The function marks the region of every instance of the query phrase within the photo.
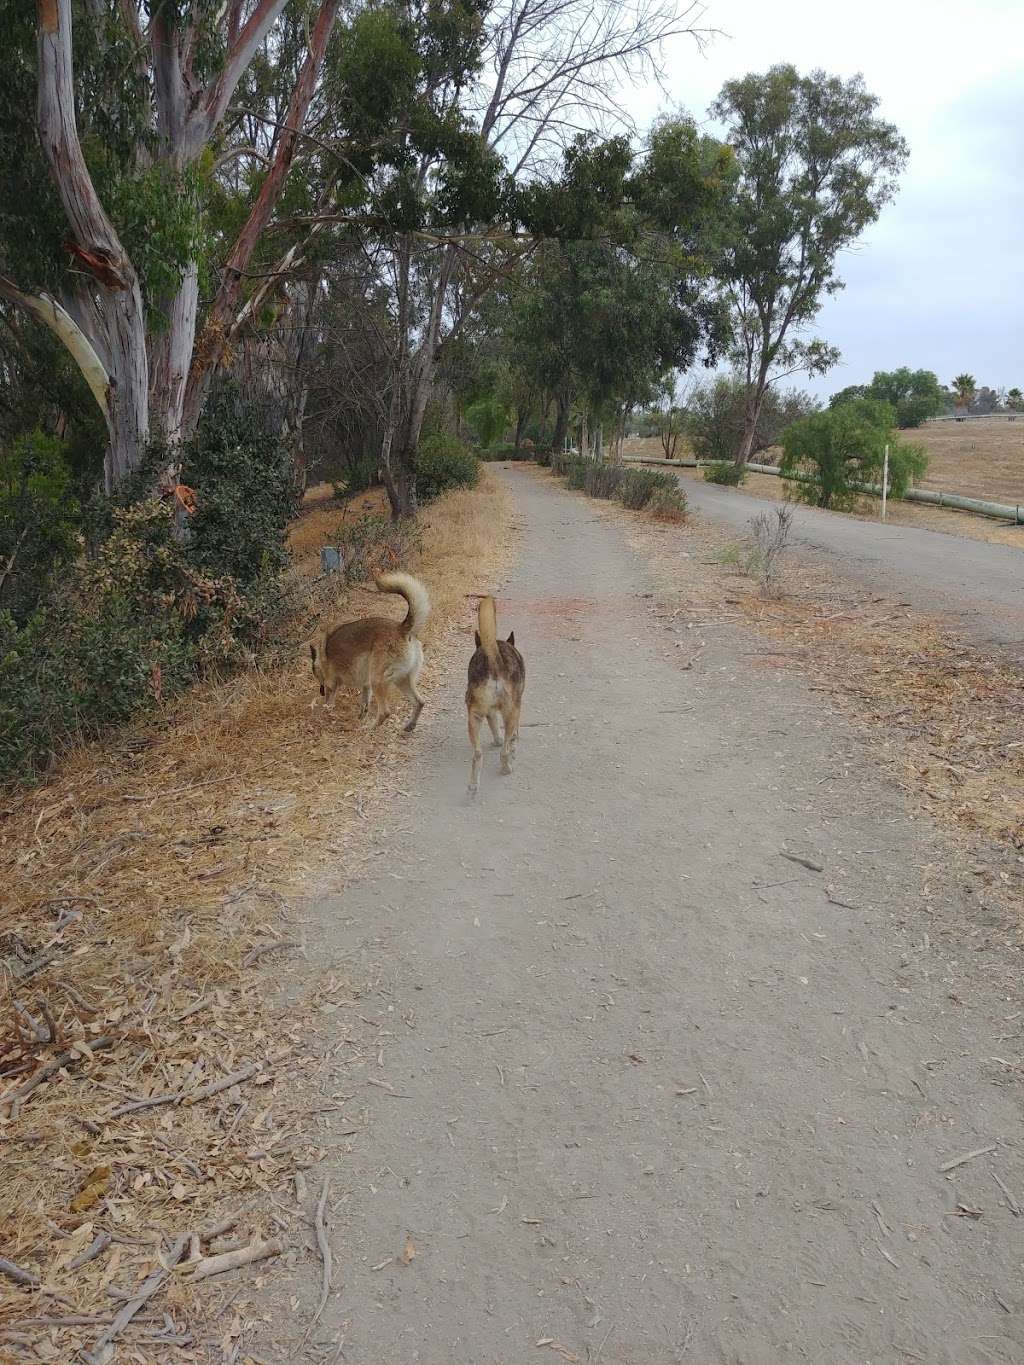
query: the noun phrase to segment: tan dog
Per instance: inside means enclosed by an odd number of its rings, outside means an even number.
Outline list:
[[[388,699],[392,687],[397,687],[413,704],[415,709],[405,729],[410,732],[414,729],[424,704],[416,686],[423,660],[423,648],[418,636],[429,614],[430,604],[426,587],[412,575],[396,572],[376,576],[375,581],[380,592],[399,594],[407,600],[408,612],[402,623],[378,616],[345,623],[326,633],[319,644],[310,644],[312,671],[320,686],[320,696],[332,702],[338,688],[344,686],[360,689],[362,695],[361,716],[366,716],[372,695],[376,708],[375,724],[380,726],[390,715]]]
[[[486,718],[496,746],[501,748],[501,773],[511,774],[512,747],[518,737],[520,712],[525,682],[525,662],[515,646],[514,631],[505,642],[497,639],[495,599],[486,596],[479,602],[475,652],[469,664],[466,700],[469,736],[473,751],[469,789],[471,796],[478,790],[482,753],[480,742],[480,724]],[[497,722],[499,712],[502,718],[503,735],[499,736]]]

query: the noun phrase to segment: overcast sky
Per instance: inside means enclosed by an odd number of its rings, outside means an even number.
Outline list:
[[[690,38],[675,40],[668,52],[670,103],[652,86],[635,91],[630,103],[641,126],[674,103],[705,121],[707,107],[726,80],[788,60],[803,72],[818,67],[843,76],[863,73],[868,89],[881,98],[880,114],[897,125],[910,144],[910,159],[898,196],[855,249],[841,258],[839,274],[848,287],[823,307],[817,332],[843,351],[841,366],[806,386],[821,394],[870,379],[872,371],[905,365],[933,369],[944,384],[963,370],[995,388],[1024,385],[1024,0],[978,0],[972,4],[947,0],[862,0],[840,4],[819,0],[709,0],[702,24],[723,31],[699,54]]]

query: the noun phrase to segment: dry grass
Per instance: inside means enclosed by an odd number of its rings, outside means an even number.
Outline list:
[[[984,419],[967,423],[931,423],[904,435],[908,441],[925,446],[931,462],[920,487],[1015,504],[1024,502],[1024,418],[1012,423],[1002,419]],[[980,516],[912,503],[889,502],[887,518],[891,523],[939,531],[988,543],[1001,543],[1024,549],[1024,528]],[[750,473],[738,492],[771,501],[785,501],[786,485],[775,476]],[[658,438],[630,438],[624,445],[625,454],[659,460],[664,454]],[[870,520],[879,519],[879,500],[868,497],[851,513],[832,513]],[[758,456],[760,462],[773,463],[781,453],[776,449]],[[679,471],[684,477],[702,480],[704,474],[691,468]],[[685,455],[681,442],[679,459]],[[693,456],[687,447],[685,457]]]
[[[987,543],[1002,544],[1024,549],[1024,527],[980,516],[912,503],[889,501],[887,508],[887,521],[892,524],[942,532]],[[750,472],[742,486],[732,491],[752,497],[779,502],[788,500],[786,484],[776,476]],[[853,517],[858,520],[878,521],[880,517],[879,499],[865,498],[857,509],[848,513],[833,510],[829,515]],[[703,479],[702,473],[692,469],[681,470],[683,478]]]
[[[1024,415],[1012,422],[1002,417],[972,420],[960,423],[954,421],[928,422],[920,428],[901,433],[907,441],[924,447],[929,457],[929,469],[920,487],[1011,504],[1024,504]],[[660,440],[655,438],[629,438],[624,445],[624,453],[653,459],[664,456]],[[757,457],[761,463],[776,463],[780,452],[776,448]],[[680,443],[678,458],[693,456],[684,439]]]
[[[792,669],[801,673],[865,734],[901,785],[949,827],[1007,850],[1024,851],[1024,676],[998,653],[984,653],[942,622],[910,611],[898,599],[883,600],[792,552],[782,599],[766,602],[754,581],[721,562],[729,538],[716,528],[698,524],[685,532],[686,559],[681,559],[679,534],[629,523],[630,536],[654,562],[661,583],[679,597],[681,618],[746,622],[764,639],[764,649],[752,660],[755,667]]]
[[[924,447],[929,456],[929,469],[920,486],[983,499],[1024,505],[1024,415],[1011,423],[1005,417],[972,420],[963,422],[932,422],[915,431],[905,433],[906,439]]]
[[[310,1037],[318,981],[314,962],[300,971],[307,987],[286,1008],[268,1005],[261,974],[302,948],[303,928],[289,904],[315,886],[341,883],[368,853],[366,814],[391,791],[408,745],[394,726],[372,733],[356,729],[354,698],[340,702],[336,713],[309,710],[315,692],[306,660],[297,652],[282,666],[193,691],[139,730],[75,754],[42,789],[8,799],[0,814],[0,872],[6,892],[0,917],[6,1031],[0,1051],[0,1122],[5,1178],[0,1194],[0,1239],[4,1255],[41,1280],[41,1289],[18,1288],[0,1276],[0,1339],[15,1359],[71,1360],[118,1311],[116,1286],[137,1287],[175,1237],[207,1228],[228,1209],[239,1210],[242,1237],[275,1235],[275,1194],[295,1169],[317,1158],[311,1076],[319,1064]],[[429,583],[434,607],[427,635],[426,689],[438,681],[455,632],[470,628],[469,592],[488,589],[509,545],[511,495],[486,471],[479,489],[443,497],[424,516],[421,548],[409,566]],[[316,621],[405,606],[358,588],[338,602],[338,580],[316,581],[320,544],[349,511],[320,498],[292,529],[294,610],[284,637],[302,638]],[[190,1290],[186,1271],[179,1272],[126,1333],[132,1361],[165,1360],[169,1347],[143,1337],[195,1329],[194,1343],[175,1350],[174,1360],[210,1359],[202,1339],[225,1294],[216,1287]],[[247,1078],[192,1105],[175,1102],[119,1113],[125,1105],[196,1089],[249,1067]],[[113,1238],[104,1253],[73,1271],[68,1263],[101,1232]],[[31,1091],[25,1089],[64,1053],[64,1065]],[[38,1319],[93,1318],[77,1326]],[[334,1000],[345,983],[330,982]]]

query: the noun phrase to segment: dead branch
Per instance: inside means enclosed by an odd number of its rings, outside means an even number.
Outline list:
[[[149,1299],[161,1289],[170,1276],[172,1268],[181,1260],[188,1242],[187,1235],[176,1240],[168,1255],[166,1263],[150,1274],[135,1294],[118,1313],[111,1324],[96,1340],[91,1350],[83,1352],[83,1359],[89,1365],[103,1365],[107,1358],[106,1349],[130,1322]]]
[[[196,1281],[216,1275],[281,1254],[283,1247],[281,1241],[276,1239],[265,1242],[255,1242],[244,1248],[207,1257],[196,1264],[191,1277]]]

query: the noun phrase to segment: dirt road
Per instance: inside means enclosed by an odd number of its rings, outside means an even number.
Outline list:
[[[794,543],[830,557],[844,573],[853,573],[887,593],[898,591],[916,606],[931,613],[941,613],[962,623],[978,641],[1008,645],[1024,658],[1024,527],[1020,528],[1020,548],[980,542],[938,532],[847,517],[805,507],[796,507]],[[711,519],[743,531],[755,514],[778,504],[716,487],[688,472],[678,476],[694,509]]]
[[[790,1360],[826,1365],[978,1365],[1024,1361],[1023,1221],[1010,1206],[1024,1197],[1024,1142],[1021,1135],[1019,960],[937,831],[916,820],[849,731],[791,678],[762,673],[751,705],[750,642],[739,630],[713,630],[692,669],[652,618],[649,577],[616,523],[533,472],[510,470],[525,534],[500,602],[500,624],[524,648],[529,677],[517,772],[503,780],[490,753],[476,804],[468,803],[461,671],[431,697],[403,798],[380,838],[375,874],[307,910],[316,962],[361,987],[357,1005],[328,1017],[336,1052],[323,1118],[331,1162],[335,1290],[308,1346],[298,1346],[318,1277],[313,1254],[295,1270],[295,1312],[283,1309],[259,1358],[343,1360],[353,1365],[493,1365],[575,1361],[604,1365],[767,1365]]]

